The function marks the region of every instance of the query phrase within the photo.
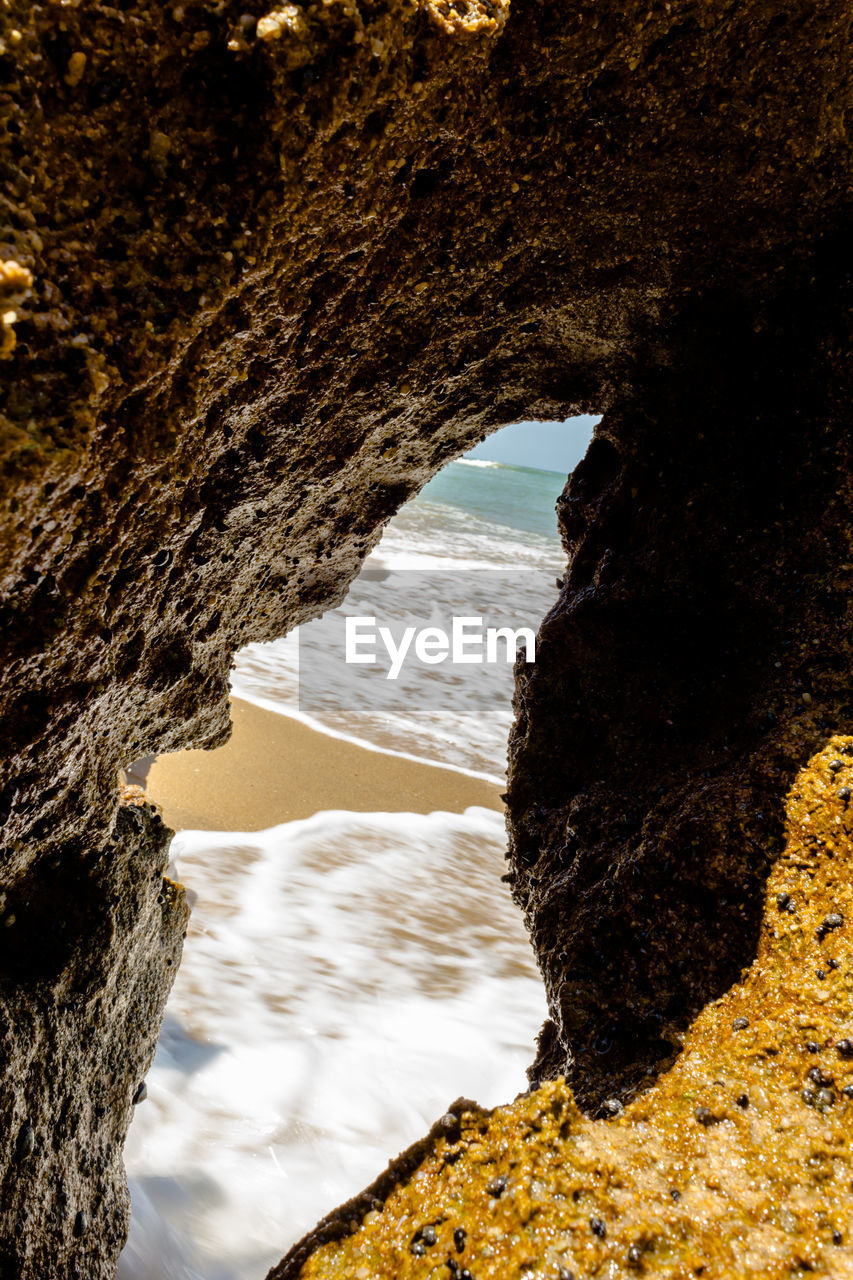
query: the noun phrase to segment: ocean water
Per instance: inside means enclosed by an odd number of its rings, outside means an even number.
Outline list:
[[[193,918],[145,1100],[135,1116],[126,1153],[134,1209],[130,1239],[120,1261],[119,1280],[257,1280],[322,1215],[363,1187],[462,1094],[492,1106],[519,1093],[545,1011],[544,993],[520,918],[503,883],[505,834],[502,814],[473,807],[463,814],[325,812],[259,833],[183,832],[172,844],[176,870],[194,898]],[[563,562],[553,510],[564,476],[463,460],[451,465],[395,517],[337,620],[372,607],[396,625],[440,619],[459,607],[495,619],[530,617],[535,625],[552,605]],[[329,663],[329,633],[317,622],[274,644],[248,646],[236,659],[232,685],[239,696],[383,750],[501,779],[511,715],[512,667],[414,670],[399,684],[372,669],[373,688],[384,690],[379,709]]]
[[[476,460],[453,461],[395,516],[341,609],[278,642],[249,645],[238,654],[232,678],[233,691],[241,697],[371,745],[500,780],[504,775],[507,737],[511,721],[512,664],[417,668],[411,680],[388,681],[383,671],[366,672],[329,659],[330,652],[341,653],[337,628],[345,617],[374,613],[391,624],[424,626],[445,621],[450,615],[481,616],[497,625],[528,625],[535,630],[557,596],[556,579],[566,563],[556,531],[555,504],[566,480],[558,474]],[[377,676],[368,683],[352,677]]]

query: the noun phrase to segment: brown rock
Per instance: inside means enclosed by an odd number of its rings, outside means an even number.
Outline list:
[[[520,686],[510,789],[516,888],[546,972],[553,1018],[539,1075],[567,1067],[581,1103],[591,1108],[670,1060],[697,1009],[732,983],[756,951],[764,880],[783,843],[781,799],[797,771],[846,716],[848,463],[849,15],[839,0],[770,11],[762,3],[586,4],[427,0],[383,5],[218,3],[35,5],[15,0],[0,15],[4,163],[0,444],[0,811],[8,933],[0,954],[4,1087],[0,1093],[0,1276],[97,1280],[111,1275],[128,1219],[120,1152],[136,1086],[146,1073],[180,942],[184,909],[177,889],[158,905],[166,835],[146,805],[119,805],[118,767],[144,755],[225,740],[227,667],[238,644],[272,637],[339,600],[388,516],[445,461],[504,421],[606,410],[600,438],[567,492],[561,515],[571,562],[559,608],[546,623],[537,671]],[[33,1130],[25,1177],[15,1159],[23,1125]]]

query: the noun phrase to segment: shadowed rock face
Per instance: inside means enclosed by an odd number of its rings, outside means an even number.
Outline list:
[[[781,840],[780,795],[806,753],[845,717],[846,460],[850,14],[839,3],[614,5],[468,0],[280,6],[246,3],[11,4],[0,15],[2,406],[0,413],[0,710],[4,893],[0,966],[6,1082],[0,1101],[0,1225],[0,1262],[10,1278],[111,1276],[127,1217],[120,1153],[134,1088],[149,1063],[184,924],[180,894],[162,883],[164,834],[146,807],[118,806],[117,768],[140,755],[221,742],[227,733],[226,672],[238,644],[272,637],[339,600],[388,516],[445,461],[506,420],[607,410],[599,441],[567,492],[562,517],[572,564],[561,603],[545,625],[537,673],[519,687],[511,782],[513,868],[549,988],[554,1025],[544,1038],[539,1073],[569,1067],[583,1105],[631,1087],[673,1049],[694,1011],[733,979],[756,945],[759,891]]]
[[[851,370],[846,329],[847,286],[838,287],[843,253],[818,254],[811,288],[772,299],[757,323],[732,296],[707,300],[700,320],[692,308],[676,319],[681,351],[676,369],[650,365],[638,397],[610,412],[560,500],[560,518],[570,562],[560,600],[543,625],[535,667],[520,670],[510,772],[511,872],[545,976],[553,1020],[543,1034],[533,1080],[566,1073],[581,1104],[596,1111],[603,1099],[630,1096],[678,1051],[686,1029],[704,1005],[728,989],[755,955],[766,877],[782,846],[783,800],[793,775],[831,735],[851,727],[851,461],[848,416]]]
[[[0,989],[0,1047],[3,1064],[2,1122],[3,1133],[1,1274],[5,1280],[26,1276],[111,1274],[126,1237],[129,1206],[120,1153],[138,1091],[155,1049],[165,1001],[180,958],[181,942],[189,913],[181,887],[164,878],[171,834],[149,807],[133,799],[119,810],[110,840],[98,849],[69,842],[54,846],[4,889]]]

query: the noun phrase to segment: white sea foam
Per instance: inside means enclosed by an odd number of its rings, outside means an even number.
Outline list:
[[[197,897],[184,954],[148,1087],[150,1095],[134,1119],[127,1154],[134,1210],[130,1240],[120,1262],[119,1280],[256,1280],[323,1214],[368,1184],[395,1153],[420,1136],[459,1094],[493,1106],[519,1092],[545,1010],[544,995],[520,917],[503,883],[505,833],[499,813],[471,808],[463,815],[323,813],[258,834],[183,832],[172,846],[182,878]],[[441,605],[452,607],[456,590],[464,613],[512,605],[539,620],[555,600],[554,578],[564,566],[552,513],[560,480],[476,460],[472,467],[451,468],[393,520],[370,562],[382,609],[401,619],[429,617],[439,601],[425,598],[413,570],[444,573]],[[368,705],[354,708],[345,685],[330,680],[319,716],[299,710],[299,660],[314,661],[320,641],[307,626],[300,636],[243,649],[233,669],[233,689],[242,697],[368,746],[498,779],[503,773],[512,688],[512,667],[497,668],[493,682],[459,681],[447,692],[428,680],[421,699],[402,692],[376,715]],[[383,598],[382,573],[394,576]]]
[[[323,622],[310,623],[282,640],[246,646],[236,657],[231,683],[236,695],[263,707],[290,714],[338,736],[405,756],[500,780],[504,777],[507,738],[512,716],[513,669],[506,663],[463,680],[446,680],[441,669],[424,670],[422,683],[414,698],[410,684],[382,688],[382,700],[354,696],[350,672],[326,661],[327,632]],[[352,617],[368,609],[400,624],[429,623],[439,603],[446,613],[520,617],[535,629],[557,597],[555,581],[565,561],[556,537],[496,524],[463,509],[421,497],[410,503],[393,520],[340,611]],[[304,664],[322,675],[322,701],[300,699],[299,657]]]
[[[503,870],[504,819],[493,811],[474,808],[461,815],[323,813],[257,834],[183,832],[173,846],[181,876],[198,897],[161,1044],[149,1080],[149,1099],[138,1109],[128,1149],[134,1204],[132,1235],[121,1262],[119,1280],[255,1280],[325,1212],[370,1182],[391,1156],[421,1135],[457,1095],[473,1096],[486,1105],[507,1100],[524,1087],[524,1071],[544,1010],[543,992],[520,918],[499,878]]]

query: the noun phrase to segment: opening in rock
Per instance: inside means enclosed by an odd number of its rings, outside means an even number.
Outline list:
[[[423,1133],[454,1098],[464,1093],[490,1105],[519,1092],[545,1010],[544,994],[519,914],[502,882],[506,838],[500,800],[512,699],[512,665],[501,658],[484,684],[485,662],[441,681],[442,664],[426,664],[392,682],[378,661],[367,700],[329,665],[329,633],[322,622],[304,627],[299,638],[247,647],[236,659],[233,740],[219,751],[167,757],[137,775],[180,832],[173,847],[178,871],[197,898],[183,963],[171,1000],[145,1103],[131,1132],[127,1156],[134,1194],[134,1224],[118,1275],[124,1280],[182,1277],[197,1280],[246,1280],[259,1276],[329,1207],[364,1187],[396,1152]],[[374,614],[392,627],[422,629],[454,614],[537,624],[555,598],[564,563],[553,507],[569,471],[587,446],[592,421],[508,428],[449,466],[394,518],[339,616]]]

